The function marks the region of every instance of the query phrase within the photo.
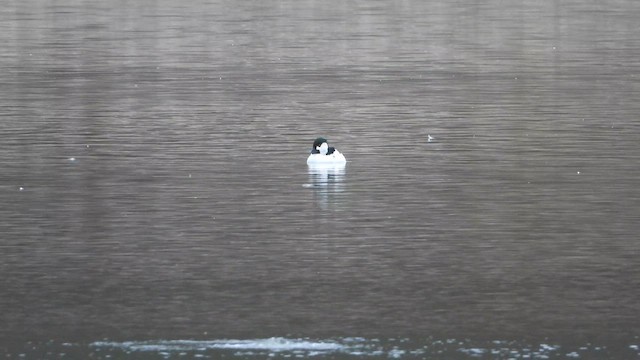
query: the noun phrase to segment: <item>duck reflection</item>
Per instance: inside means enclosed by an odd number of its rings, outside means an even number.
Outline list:
[[[340,193],[344,191],[344,183],[346,168],[346,164],[314,164],[308,166],[308,170],[310,182],[309,187],[313,189],[315,199],[321,208],[326,209],[332,204],[335,203]]]

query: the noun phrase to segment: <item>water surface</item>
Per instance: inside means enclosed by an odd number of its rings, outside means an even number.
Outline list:
[[[1,345],[9,353],[31,341],[87,347],[94,342],[289,338],[296,339],[414,339],[415,349],[448,339],[470,339],[489,349],[492,341],[519,341],[523,344],[618,346],[618,358],[637,345],[640,328],[639,158],[640,3],[622,0],[605,3],[577,1],[528,3],[412,1],[291,1],[233,2],[225,1],[55,2],[27,0],[0,9],[0,127]],[[306,157],[315,136],[324,136],[350,160],[344,169],[321,172],[306,167]]]

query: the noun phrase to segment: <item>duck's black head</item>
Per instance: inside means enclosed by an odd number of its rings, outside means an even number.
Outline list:
[[[327,142],[327,140],[326,139],[322,137],[319,137],[314,140],[312,148],[311,153],[319,153],[319,150],[316,148]]]
[[[314,149],[319,146],[323,143],[327,142],[327,140],[326,139],[322,137],[319,137],[314,140],[313,147]]]
[[[326,139],[322,137],[317,137],[314,141],[311,152],[312,154],[316,154],[321,153],[318,149],[323,143],[327,143],[327,151],[325,155],[329,155],[333,153],[336,149],[333,147],[328,147],[328,143]]]

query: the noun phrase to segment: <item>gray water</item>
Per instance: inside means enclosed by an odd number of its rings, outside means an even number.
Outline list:
[[[90,345],[97,341],[128,341],[296,338],[331,339],[413,339],[418,349],[448,339],[559,344],[599,344],[637,353],[640,331],[640,189],[640,121],[640,3],[634,0],[513,2],[417,1],[149,1],[128,2],[17,0],[0,9],[0,348],[9,353],[35,343]],[[324,136],[349,159],[344,170],[309,170],[305,162],[314,137]]]

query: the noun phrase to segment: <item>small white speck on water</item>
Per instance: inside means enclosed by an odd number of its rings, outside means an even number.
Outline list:
[[[76,160],[76,158],[75,157],[71,157],[67,159],[71,162],[77,161]]]
[[[24,191],[24,187],[19,187],[19,191]]]
[[[580,171],[577,171],[578,176],[580,173]]]

